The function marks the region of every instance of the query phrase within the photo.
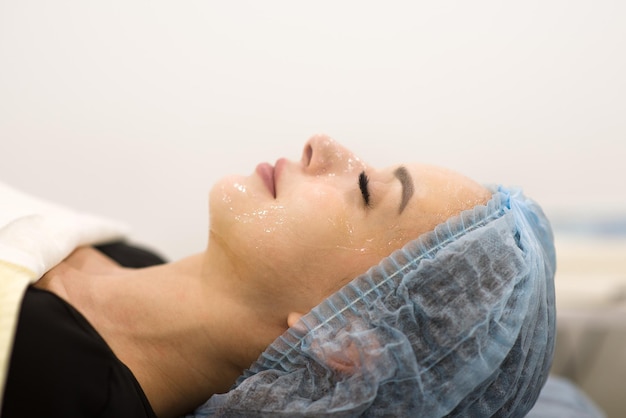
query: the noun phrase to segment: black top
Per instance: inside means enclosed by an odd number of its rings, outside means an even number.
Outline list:
[[[2,405],[1,418],[58,417],[68,418],[107,417],[156,417],[139,384],[131,372],[115,355],[107,344],[82,314],[58,296],[45,290],[29,287],[22,301]],[[142,267],[162,263],[163,259],[149,251],[122,243],[117,243],[97,248],[122,265],[128,267]]]

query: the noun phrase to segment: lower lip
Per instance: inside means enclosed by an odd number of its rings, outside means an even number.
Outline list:
[[[274,167],[267,163],[260,163],[256,168],[256,172],[264,182],[273,197],[276,197],[275,193],[274,176]]]

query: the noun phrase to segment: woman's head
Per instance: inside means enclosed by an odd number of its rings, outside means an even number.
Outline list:
[[[555,337],[554,273],[556,264],[553,237],[550,225],[540,207],[517,189],[494,187],[488,202],[454,216],[397,250],[315,307],[273,342],[227,394],[214,396],[196,411],[196,416],[269,416],[275,414],[295,416],[503,416],[510,417],[525,416],[533,405],[548,375],[552,359]]]
[[[486,202],[492,194],[487,189],[463,175],[440,167],[410,163],[381,168],[371,166],[327,136],[315,136],[307,141],[299,162],[280,158],[273,167],[262,163],[251,176],[232,176],[222,179],[211,191],[210,200],[212,245],[219,243],[229,255],[237,275],[256,291],[270,293],[278,304],[281,294],[291,303],[290,309],[305,312],[327,296],[401,246],[461,211]]]

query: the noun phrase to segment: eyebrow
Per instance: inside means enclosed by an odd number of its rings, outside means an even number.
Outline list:
[[[414,187],[412,178],[409,172],[404,166],[399,166],[394,172],[395,177],[399,180],[402,186],[402,194],[401,201],[399,209],[399,214],[403,211],[414,192]]]

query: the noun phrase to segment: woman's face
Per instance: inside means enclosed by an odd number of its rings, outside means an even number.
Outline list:
[[[233,273],[249,290],[278,303],[291,303],[295,311],[306,312],[355,277],[409,241],[463,210],[486,202],[491,196],[485,188],[468,178],[447,169],[421,164],[403,164],[380,169],[369,165],[327,136],[317,135],[308,140],[299,161],[280,159],[274,165],[260,164],[250,176],[230,176],[219,181],[210,192],[210,244],[219,246],[227,258]]]

